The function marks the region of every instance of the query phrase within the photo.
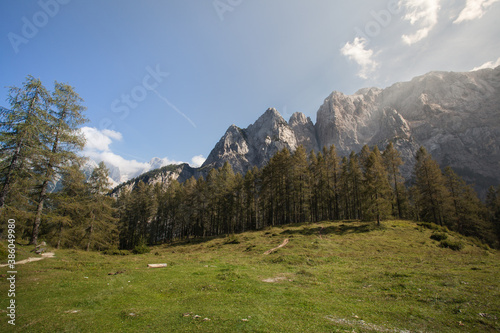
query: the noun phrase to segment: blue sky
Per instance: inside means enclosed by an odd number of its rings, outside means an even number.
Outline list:
[[[89,122],[84,130],[90,144],[84,153],[98,160],[103,160],[120,168],[130,175],[137,173],[152,157],[161,157],[164,163],[175,161],[200,163],[232,123],[244,128],[252,123],[269,107],[274,107],[287,119],[298,110],[315,120],[316,111],[328,95],[335,90],[350,94],[366,86],[384,87],[433,70],[466,71],[483,66],[500,65],[500,0],[372,0],[368,1],[300,0],[101,0],[1,0],[0,5],[0,105],[7,107],[8,86],[19,86],[28,74],[39,77],[50,90],[55,80],[71,84],[85,101]]]

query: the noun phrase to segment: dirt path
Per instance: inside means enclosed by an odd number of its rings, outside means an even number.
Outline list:
[[[55,256],[55,253],[53,252],[49,252],[45,253],[41,253],[42,257],[30,257],[26,259],[20,261],[16,261],[16,265],[23,264],[30,262],[42,260],[46,258],[51,258]],[[2,264],[0,267],[4,267],[8,266],[8,264]]]
[[[280,245],[276,247],[265,252],[263,253],[266,255],[267,255],[284,246],[289,243],[289,239],[285,239]]]

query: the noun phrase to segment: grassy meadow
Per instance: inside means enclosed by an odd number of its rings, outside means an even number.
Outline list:
[[[75,250],[55,250],[55,257],[16,266],[16,326],[9,325],[6,310],[8,303],[7,267],[0,268],[1,332],[409,332],[495,332],[500,330],[500,252],[448,231],[438,231],[450,243],[464,245],[459,251],[439,246],[443,241],[430,239],[437,231],[406,221],[386,221],[378,228],[375,223],[344,221],[288,225],[226,237],[190,240],[151,248],[150,254],[111,255]],[[35,255],[28,252],[33,248],[17,244],[17,261]],[[267,255],[263,253],[281,244],[287,238],[288,244]],[[168,263],[167,268],[147,268],[150,263]],[[4,241],[1,263],[6,261]]]

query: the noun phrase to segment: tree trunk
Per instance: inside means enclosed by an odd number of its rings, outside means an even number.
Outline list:
[[[36,214],[33,226],[32,234],[32,238],[31,239],[30,244],[35,245],[37,245],[37,241],[39,232],[39,228],[41,223],[41,219],[43,208],[44,203],[46,196],[47,189],[49,181],[47,178],[43,183],[41,189],[39,202],[37,206]]]
[[[45,202],[46,196],[47,188],[53,173],[53,160],[50,160],[54,157],[50,157],[48,162],[47,167],[45,178],[40,193],[36,214],[33,226],[32,238],[30,244],[37,245],[37,240],[39,232],[39,227],[41,223],[41,218],[43,210],[44,200]],[[52,150],[52,154],[55,154],[57,152],[59,137],[59,130],[57,130]]]
[[[88,242],[86,247],[86,251],[89,251],[90,249],[90,245],[92,240],[94,225],[94,215],[92,211],[91,213],[91,221],[89,233],[89,237]]]
[[[59,231],[59,235],[57,244],[56,249],[59,249],[60,247],[62,236],[63,227],[63,223],[60,223]]]
[[[5,179],[3,188],[0,194],[0,210],[4,206],[6,198],[10,188],[10,185],[12,174],[16,167],[17,161],[19,157],[22,144],[18,144],[15,151],[10,164],[8,172]]]

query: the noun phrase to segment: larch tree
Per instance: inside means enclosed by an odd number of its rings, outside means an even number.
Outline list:
[[[53,109],[49,109],[49,126],[50,130],[45,131],[44,146],[42,153],[42,160],[40,164],[40,172],[43,176],[38,191],[38,199],[31,239],[31,244],[37,244],[38,237],[44,203],[47,197],[47,190],[50,183],[53,182],[58,173],[62,172],[63,168],[77,162],[79,158],[75,152],[84,148],[85,140],[82,134],[78,127],[86,121],[82,113],[86,109],[81,104],[83,101],[71,86],[56,82],[54,92],[52,98]]]
[[[86,243],[85,247],[88,252],[91,249],[105,249],[116,246],[118,242],[118,232],[117,227],[116,208],[113,207],[115,200],[108,196],[109,188],[109,183],[108,176],[109,172],[104,162],[100,162],[98,167],[94,169],[88,181],[89,191],[89,204],[87,209],[88,215],[85,231],[86,233]]]
[[[414,170],[416,186],[418,193],[420,215],[426,220],[430,220],[435,223],[440,225],[444,225],[450,208],[450,195],[445,185],[445,181],[443,175],[439,166],[435,160],[433,160],[424,147],[420,147],[416,155],[416,162]]]
[[[77,240],[73,236],[71,229],[84,224],[89,203],[89,188],[86,182],[86,176],[81,170],[79,163],[73,163],[70,167],[65,168],[62,174],[62,189],[54,195],[53,202],[54,210],[49,216],[52,226],[55,230],[55,238],[57,238],[56,247],[72,247],[77,245]]]
[[[340,161],[335,146],[331,145],[326,155],[326,160],[328,171],[329,182],[332,187],[332,196],[331,200],[333,208],[333,215],[330,217],[335,220],[339,220],[339,199],[340,179],[339,181],[340,173]]]
[[[355,153],[352,151],[349,157],[348,170],[348,179],[350,186],[352,197],[352,202],[351,206],[352,210],[351,217],[357,219],[362,219],[363,205],[364,202],[363,197],[364,188],[363,175],[359,160]]]
[[[365,219],[375,217],[377,221],[377,225],[380,225],[381,218],[386,218],[391,212],[391,202],[390,198],[391,192],[391,188],[389,184],[385,167],[384,167],[380,153],[376,147],[375,147],[368,157],[365,162],[365,171],[364,176],[365,182],[364,187],[366,203],[365,206],[365,212],[363,215]]]
[[[44,138],[49,135],[49,110],[51,103],[51,96],[39,80],[29,75],[21,88],[15,87],[10,87],[8,100],[10,104],[10,109],[2,108],[1,116],[0,153],[1,172],[0,209],[5,206],[11,188],[17,181],[28,180],[35,182],[38,175],[35,171],[37,164],[44,151]]]
[[[477,236],[493,245],[496,241],[495,237],[491,236],[495,234],[494,225],[488,218],[487,208],[479,199],[474,189],[464,181],[461,177],[457,175],[451,167],[447,166],[444,170],[445,185],[449,191],[452,206],[449,224],[450,228],[457,231],[462,234],[468,236]]]
[[[292,203],[290,208],[291,210],[292,220],[296,223],[305,221],[309,215],[310,189],[310,176],[306,151],[304,147],[301,144],[295,151],[291,157],[290,181],[291,185],[291,199]]]
[[[394,147],[391,141],[387,146],[382,155],[384,164],[386,168],[392,188],[395,204],[397,211],[397,215],[400,219],[403,218],[403,205],[405,201],[405,193],[404,180],[400,172],[400,168],[403,164],[400,154]]]

